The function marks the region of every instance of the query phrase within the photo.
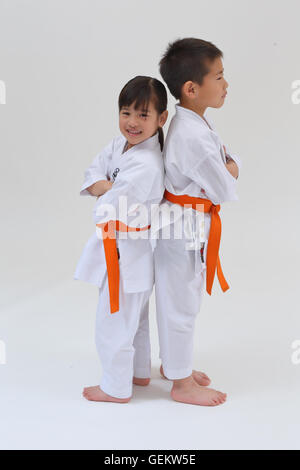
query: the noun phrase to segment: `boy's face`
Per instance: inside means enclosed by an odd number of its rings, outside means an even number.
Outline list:
[[[227,92],[228,83],[224,77],[224,72],[222,60],[220,58],[216,58],[213,62],[209,62],[208,65],[210,72],[203,78],[202,86],[194,82],[186,82],[183,87],[183,93],[186,97],[187,93],[190,99],[192,99],[194,106],[204,109],[208,107],[216,108],[220,108],[224,103]]]
[[[133,102],[129,107],[122,107],[122,108],[119,114],[119,124],[120,130],[127,140],[129,148],[140,143],[154,135],[157,131],[159,126],[162,127],[165,121],[162,117],[163,113],[160,117],[152,102],[150,100],[147,111],[141,109],[135,111]]]

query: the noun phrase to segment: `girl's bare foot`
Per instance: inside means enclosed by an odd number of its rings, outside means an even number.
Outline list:
[[[150,378],[141,378],[133,377],[133,384],[140,386],[147,386],[150,382]]]
[[[197,405],[208,406],[215,406],[225,403],[227,395],[219,391],[201,386],[194,380],[193,376],[183,379],[174,381],[173,386],[171,391],[171,395],[172,399],[179,402]]]
[[[208,376],[204,373],[199,371],[193,370],[192,373],[192,375],[194,379],[199,385],[204,386],[208,386],[211,382],[211,381]],[[164,374],[162,364],[160,367],[160,373],[163,378],[167,380],[169,380]]]
[[[98,386],[93,386],[84,388],[82,395],[88,400],[91,401],[108,402],[125,403],[126,403],[130,401],[131,397],[123,399],[117,398],[109,395],[102,391],[100,387]]]

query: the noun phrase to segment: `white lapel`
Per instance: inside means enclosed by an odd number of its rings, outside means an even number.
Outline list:
[[[142,151],[147,149],[160,150],[160,146],[158,138],[158,131],[157,133],[144,141],[132,147],[124,152],[123,151],[127,143],[127,139],[121,134],[119,144],[115,150],[112,159],[110,170],[110,177],[111,181],[115,181],[118,175],[122,168],[126,167],[128,163],[132,161],[133,158],[137,158],[142,155]]]

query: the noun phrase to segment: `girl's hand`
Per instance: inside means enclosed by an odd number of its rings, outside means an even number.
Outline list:
[[[107,187],[106,191],[110,190],[112,188],[113,184],[113,182],[109,181],[107,181]]]
[[[109,190],[112,188],[113,182],[109,181],[106,181],[105,184],[102,184],[101,189],[103,191],[102,194],[97,197],[97,200],[104,194]],[[103,181],[102,183],[104,183]]]
[[[88,188],[87,189],[90,193],[91,194],[94,196],[100,197],[101,196],[106,192],[111,189],[113,183],[107,180],[101,180],[96,182]]]

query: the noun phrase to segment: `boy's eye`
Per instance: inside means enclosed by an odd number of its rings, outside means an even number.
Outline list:
[[[129,113],[124,111],[122,114],[129,115]]]
[[[149,116],[145,113],[142,113],[141,115],[142,117],[146,117]]]

